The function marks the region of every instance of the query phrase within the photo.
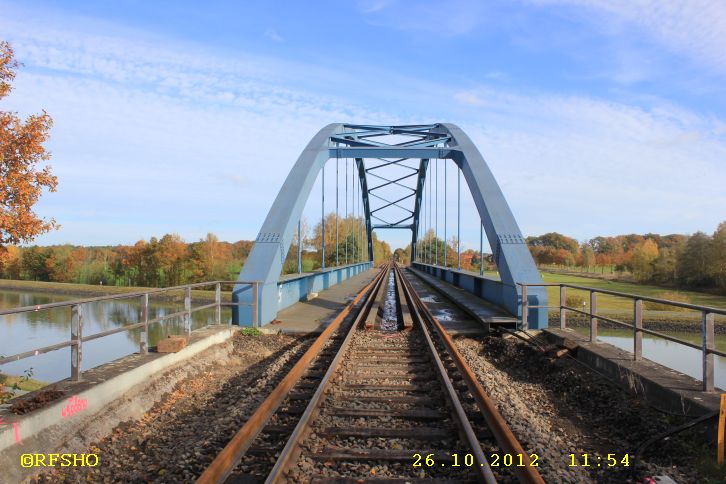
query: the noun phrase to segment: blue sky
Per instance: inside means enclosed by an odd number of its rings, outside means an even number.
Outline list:
[[[45,108],[56,120],[49,145],[60,188],[42,199],[37,211],[60,222],[61,230],[38,238],[37,243],[117,244],[175,231],[187,240],[197,240],[211,230],[225,240],[253,239],[287,172],[311,136],[322,126],[335,121],[378,124],[454,122],[475,140],[497,178],[526,236],[557,230],[582,240],[600,234],[713,231],[726,217],[726,3],[709,1],[633,1],[559,0],[411,2],[381,0],[341,2],[86,2],[0,1],[0,37],[11,41],[23,66],[12,93],[0,107],[28,114]],[[461,232],[465,247],[478,247],[479,225],[466,222]],[[304,215],[313,224],[320,211],[319,196],[312,196]],[[399,231],[379,234],[397,247],[409,240]],[[462,221],[476,219],[470,198],[464,194]]]

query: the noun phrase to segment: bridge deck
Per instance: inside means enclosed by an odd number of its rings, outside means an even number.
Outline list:
[[[408,270],[444,296],[454,302],[475,320],[462,324],[456,321],[449,321],[439,318],[442,323],[449,333],[465,333],[487,331],[490,325],[507,325],[515,328],[518,319],[507,314],[501,309],[466,291],[416,269],[409,267]]]
[[[320,292],[319,296],[309,301],[300,301],[278,312],[276,320],[266,325],[262,326],[261,330],[277,331],[289,334],[296,334],[319,333],[330,323],[345,305],[349,303],[361,289],[373,279],[379,269],[371,269],[333,286],[326,290]]]

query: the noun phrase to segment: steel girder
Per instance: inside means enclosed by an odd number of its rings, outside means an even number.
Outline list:
[[[240,281],[261,281],[260,319],[263,323],[271,321],[277,313],[278,279],[296,227],[317,176],[329,158],[355,158],[362,195],[369,259],[373,258],[372,231],[375,227],[412,230],[412,256],[416,250],[421,205],[429,159],[452,159],[464,175],[482,221],[501,276],[506,309],[519,316],[521,309],[519,282],[540,283],[541,279],[520,230],[498,185],[482,156],[467,135],[454,124],[387,126],[330,124],[318,132],[303,151],[288,176],[272,206],[239,277]],[[236,302],[251,302],[251,291],[247,285],[241,284],[234,289],[233,298]],[[546,310],[534,310],[530,314],[531,327],[546,327]],[[546,291],[530,288],[529,305],[546,305]],[[404,211],[406,216],[394,222],[382,218],[380,211],[392,207]],[[385,177],[380,172],[393,167],[406,168],[412,171],[404,176]],[[391,200],[377,193],[387,187],[395,187],[407,191]],[[405,141],[392,144],[381,140],[391,136]],[[418,167],[411,167],[403,162],[409,159],[419,159]],[[366,159],[381,160],[382,164],[366,167]],[[236,305],[232,316],[239,325],[240,315]],[[371,198],[384,202],[380,207],[371,207]],[[409,208],[402,203],[413,197],[413,207]],[[417,180],[412,188],[405,183],[415,176]],[[371,187],[367,174],[379,183]],[[383,223],[373,225],[373,218]]]

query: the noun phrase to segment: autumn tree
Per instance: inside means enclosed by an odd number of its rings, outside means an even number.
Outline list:
[[[205,238],[191,245],[192,259],[192,263],[195,269],[193,277],[195,281],[223,280],[229,279],[228,266],[231,256],[231,246],[225,242],[220,242],[217,236],[209,232]]]
[[[388,262],[392,257],[392,253],[390,245],[387,242],[379,240],[376,233],[373,231],[372,238],[373,246],[374,264],[379,265],[382,263]]]
[[[410,244],[403,248],[397,248],[394,252],[393,256],[395,260],[404,265],[409,265],[411,261],[411,246]]]
[[[37,115],[31,115],[24,121],[14,112],[0,111],[0,247],[0,254],[7,254],[6,245],[31,241],[34,237],[58,227],[54,219],[46,220],[38,216],[33,209],[43,190],[55,191],[57,180],[48,166],[40,168],[38,164],[51,158],[42,144],[48,139],[48,133],[52,125],[52,119],[45,111]],[[15,71],[20,65],[14,58],[13,50],[9,43],[0,40],[0,100],[8,95],[12,89],[11,82],[15,77]]]
[[[187,261],[189,250],[187,245],[178,234],[166,234],[160,239],[158,248],[160,264],[164,275],[164,279],[161,285],[172,286],[180,285],[182,284],[186,261]]]
[[[638,281],[647,281],[653,276],[654,270],[653,264],[659,256],[659,250],[657,244],[651,239],[645,239],[632,248],[632,254],[630,262],[633,274]]]

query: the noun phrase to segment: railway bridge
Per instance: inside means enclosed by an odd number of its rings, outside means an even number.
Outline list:
[[[456,286],[464,288],[500,309],[502,313],[519,318],[528,328],[539,329],[547,327],[547,294],[542,286],[534,286],[524,292],[521,284],[542,284],[541,279],[520,229],[498,184],[480,152],[468,136],[457,126],[447,123],[422,125],[378,126],[334,123],[322,128],[309,142],[288,175],[264,222],[242,271],[233,294],[238,305],[233,317],[236,324],[261,324],[273,322],[278,311],[305,297],[308,293],[327,288],[371,266],[373,259],[372,232],[377,229],[397,229],[411,232],[411,254],[413,266]],[[326,267],[325,243],[321,248],[323,265],[321,273],[280,280],[283,264],[297,230],[300,241],[300,219],[315,182],[322,171],[322,241],[326,230],[336,231],[336,266]],[[460,208],[462,175],[479,214],[480,238],[480,257],[483,257],[483,235],[486,235],[499,275],[498,280],[461,272],[460,243]],[[354,264],[348,264],[348,234],[344,234],[345,258],[341,258],[337,218],[339,207],[339,171],[341,159],[345,166],[344,191],[348,189],[348,167],[351,163],[353,205],[360,206],[359,216],[363,219],[363,231],[352,239],[365,250],[363,257]],[[333,161],[336,169],[336,223],[334,227],[325,227],[325,166]],[[449,233],[448,192],[448,176],[457,178],[457,213],[454,233]],[[456,265],[450,262],[448,235],[455,235],[457,243]],[[443,206],[439,231],[439,195]],[[523,318],[522,307],[531,307]],[[443,178],[443,193],[438,193]],[[299,251],[298,268],[302,268]]]

